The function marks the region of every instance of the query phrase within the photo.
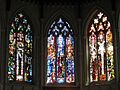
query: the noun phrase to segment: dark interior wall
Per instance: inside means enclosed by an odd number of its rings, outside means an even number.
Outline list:
[[[118,74],[117,72],[118,76],[118,88],[120,88],[120,58],[119,60],[120,56],[120,46],[119,48],[120,40],[120,12],[119,14],[120,10],[120,1],[118,0],[116,0],[115,5],[115,15],[116,13],[115,17],[116,23],[115,21],[116,28],[116,32],[118,35],[117,39],[118,43],[117,52],[118,54],[117,55],[118,69]]]
[[[2,39],[5,39],[3,35],[2,34],[6,35],[3,33],[5,33],[4,29],[5,31],[5,26],[6,20],[5,22],[6,18],[6,7],[5,9],[6,5],[6,3],[5,5],[6,1],[0,0],[0,30],[1,34],[0,32],[0,38],[1,40],[0,41],[1,45],[0,46],[1,50],[0,51],[0,58],[1,56],[0,61],[0,90],[3,90],[4,84],[4,77],[5,79],[4,74],[4,61],[2,60],[5,60],[4,55],[5,52],[3,48],[3,43],[6,41],[1,41]]]
[[[32,0],[4,0],[0,0],[0,44],[1,42],[0,49],[1,47],[0,54],[0,64],[1,62],[0,69],[0,90],[52,90],[115,90],[113,89],[119,90],[120,82],[119,74],[120,75],[119,71],[120,67],[119,64],[120,62],[119,57],[120,59],[119,52],[119,40],[120,38],[118,21],[120,23],[118,17],[119,19],[119,15],[120,1],[116,0],[116,3],[111,0],[89,0],[77,3],[66,4],[58,3],[41,4],[32,2]],[[86,38],[85,33],[87,29],[87,26],[91,18],[96,10],[101,10],[105,12],[110,18],[109,18],[112,23],[114,31],[115,41],[115,47],[116,71],[116,77],[117,77],[113,82],[102,84],[94,84],[90,85],[87,81],[87,76],[85,71],[87,71],[86,64],[86,55],[85,42]],[[56,19],[60,17],[62,17],[66,19],[71,25],[74,32],[76,45],[75,46],[75,71],[76,81],[75,85],[71,86],[58,86],[60,85],[54,86],[50,86],[46,85],[45,80],[46,82],[46,74],[45,76],[46,71],[46,67],[45,65],[47,61],[46,59],[47,57],[47,47],[46,49],[47,43],[47,34],[49,27],[53,22]],[[28,16],[31,22],[32,28],[34,33],[34,37],[33,52],[34,53],[33,58],[33,83],[32,85],[20,83],[9,83],[7,80],[7,68],[8,48],[8,41],[9,27],[11,19],[15,14],[15,13],[19,11],[20,11],[24,13]]]
[[[120,44],[120,12],[119,14],[120,10],[120,1],[118,0],[116,0],[115,4],[115,8],[116,18],[115,16],[116,22],[116,31],[118,34],[118,45]],[[119,84],[118,82],[118,88],[120,88],[120,59],[119,61],[120,55],[119,56],[120,52],[120,47],[118,46],[118,55],[117,56],[118,60],[117,58],[118,62],[118,80]]]

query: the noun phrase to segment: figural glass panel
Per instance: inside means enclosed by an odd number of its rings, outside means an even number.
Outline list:
[[[47,84],[60,83],[71,83],[75,82],[74,67],[74,43],[73,32],[69,23],[62,18],[59,18],[59,19],[53,22],[49,29],[47,43]]]
[[[89,53],[89,74],[90,82],[104,81],[108,81],[113,80],[115,76],[114,73],[115,73],[114,68],[114,60],[113,56],[114,52],[113,47],[113,37],[111,25],[109,20],[108,19],[108,18],[104,13],[100,12],[98,13],[97,13],[95,17],[92,20],[90,24],[90,28],[88,30],[88,43],[89,47],[88,45]]]
[[[25,16],[21,13],[17,13],[13,19],[12,20],[9,33],[9,49],[8,66],[8,80],[11,81],[16,81],[20,82],[21,81],[28,82],[32,82],[32,75],[33,77],[32,70],[33,72],[32,67],[32,46],[33,48],[32,42],[33,44],[32,32],[30,22],[26,16]]]

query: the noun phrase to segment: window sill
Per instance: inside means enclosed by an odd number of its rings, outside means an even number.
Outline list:
[[[61,84],[56,84],[58,83],[54,84],[47,84],[42,87],[77,87],[74,83],[70,84],[63,84],[65,83]]]
[[[15,85],[28,86],[33,86],[33,82],[29,83],[31,82],[16,82],[11,81],[7,82],[7,85]]]
[[[112,81],[104,81],[94,82],[90,83],[87,85],[85,86],[97,86],[108,85],[112,85],[110,84],[115,83],[115,80],[110,80]]]

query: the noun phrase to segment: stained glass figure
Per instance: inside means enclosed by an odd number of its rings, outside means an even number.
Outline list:
[[[33,44],[32,46],[33,41],[32,36],[32,32],[31,28],[30,23],[27,18],[28,17],[26,17],[21,13],[17,13],[15,17],[13,19],[11,23],[9,34],[9,49],[8,66],[8,80],[11,81],[16,81],[20,82],[21,81],[28,82],[32,82],[32,48]]]
[[[71,83],[75,82],[74,67],[74,43],[73,32],[69,24],[64,19],[60,18],[58,20],[54,21],[50,28],[48,33],[48,37],[47,52],[48,52],[47,59],[47,84],[52,83],[50,84],[57,83]]]
[[[90,76],[89,75],[90,79],[90,82],[104,81],[108,81],[113,80],[115,76],[114,73],[115,72],[114,69],[114,64],[113,53],[114,55],[113,47],[113,43],[112,30],[111,25],[109,21],[107,16],[104,13],[100,12],[99,12],[92,21],[91,25],[90,23],[90,28],[88,30],[88,41],[89,47],[88,45],[89,49],[89,64],[90,72],[89,70]]]

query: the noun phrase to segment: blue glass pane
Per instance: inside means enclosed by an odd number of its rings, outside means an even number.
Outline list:
[[[73,32],[69,24],[64,19],[60,18],[59,19],[53,22],[49,29],[48,36],[48,42],[47,47],[48,47],[47,49],[48,53],[47,58],[47,83],[70,83],[75,82],[74,67],[74,43]]]

